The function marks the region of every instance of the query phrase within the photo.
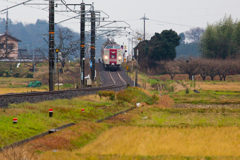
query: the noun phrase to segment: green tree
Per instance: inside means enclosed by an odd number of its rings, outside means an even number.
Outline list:
[[[160,33],[162,34],[156,33],[149,41],[147,40],[143,41],[138,44],[134,50],[139,49],[139,62],[142,68],[154,68],[158,66],[157,63],[158,61],[165,60],[173,60],[176,56],[176,49],[174,48],[180,44],[179,41],[181,39],[174,30],[165,30]]]
[[[236,21],[234,22],[231,16],[228,17],[226,16],[218,22],[213,24],[208,24],[206,29],[201,38],[200,43],[201,53],[203,58],[215,58],[219,59],[219,58],[223,59],[230,58],[234,58],[239,55],[240,39],[240,22]]]

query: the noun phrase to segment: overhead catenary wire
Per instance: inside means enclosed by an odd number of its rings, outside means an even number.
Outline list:
[[[192,27],[193,28],[197,26],[193,26],[181,24],[174,23],[161,21],[157,20],[150,19],[149,21],[151,21],[163,23],[175,25],[183,26],[188,27]]]

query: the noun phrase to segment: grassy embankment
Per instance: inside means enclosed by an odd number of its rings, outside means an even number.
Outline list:
[[[96,124],[93,122],[95,121],[131,107],[135,104],[134,101],[144,102],[149,104],[153,104],[157,100],[155,96],[149,96],[142,91],[136,88],[130,88],[117,94],[113,91],[103,91],[98,93],[98,95],[94,95],[75,98],[68,100],[59,100],[49,101],[32,104],[29,103],[15,104],[10,105],[9,108],[4,109],[0,109],[0,145],[1,147],[46,131],[50,129],[55,128],[64,124],[73,122],[78,124],[72,127],[68,130],[64,130],[60,133],[63,137],[54,136],[58,134],[54,134],[53,138],[42,140],[42,142],[34,143],[30,144],[31,151],[38,152],[54,149],[75,149],[85,145],[95,138],[100,133],[112,125]],[[48,117],[48,109],[52,107],[54,116],[51,118]],[[13,125],[12,121],[13,118],[18,118],[18,123]],[[84,112],[80,111],[84,107]],[[39,143],[44,148],[39,147]],[[52,141],[49,139],[55,139]]]
[[[0,140],[0,147],[4,146],[23,139],[28,138],[35,135],[68,123],[79,123],[83,121],[94,121],[111,115],[119,111],[129,108],[129,104],[124,102],[114,101],[99,99],[97,95],[82,98],[83,97],[75,98],[69,100],[65,99],[61,100],[48,101],[31,104],[32,103],[12,104],[8,109],[0,109],[0,133],[1,131]],[[51,107],[53,110],[53,117],[51,118],[48,117],[49,110]],[[13,118],[18,118],[18,124],[13,124]],[[84,107],[84,112],[80,111]],[[121,103],[121,105],[118,104]]]

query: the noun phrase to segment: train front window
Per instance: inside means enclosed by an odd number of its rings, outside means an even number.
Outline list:
[[[112,49],[114,47],[112,46],[106,46],[107,49]]]
[[[121,49],[121,47],[119,46],[114,46],[115,49]]]

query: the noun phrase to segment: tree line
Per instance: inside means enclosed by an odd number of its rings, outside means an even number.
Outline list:
[[[205,80],[208,75],[213,81],[216,76],[219,76],[221,82],[223,80],[225,81],[227,76],[230,75],[239,74],[240,72],[240,60],[238,59],[224,59],[226,60],[220,59],[213,59],[195,58],[191,58],[187,60],[181,59],[173,61],[164,61],[158,62],[158,66],[157,70],[159,74],[162,73],[169,74],[172,80],[176,74],[187,74],[189,75],[189,79],[191,79],[193,75],[200,75],[203,81]]]
[[[235,58],[239,58],[240,54],[240,23],[239,19],[234,21],[231,16],[231,15],[227,17],[225,14],[225,17],[219,21],[215,23],[211,24],[208,24],[200,39],[200,47],[201,57],[205,58],[214,59],[220,59]]]

